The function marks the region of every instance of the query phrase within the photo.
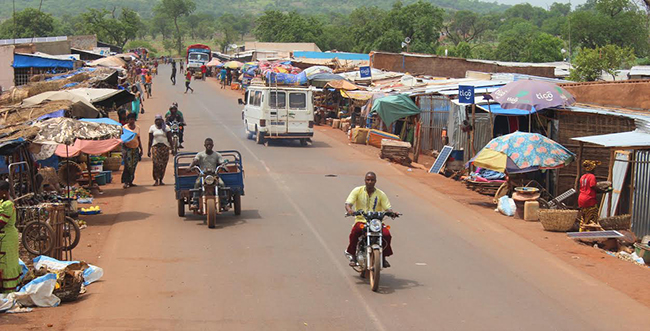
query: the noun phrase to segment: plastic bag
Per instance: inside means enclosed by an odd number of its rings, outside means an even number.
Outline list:
[[[21,288],[19,292],[15,292],[14,295],[16,302],[23,306],[29,307],[33,306],[44,307],[55,307],[59,305],[61,300],[57,296],[53,295],[53,291],[55,288],[57,278],[56,274],[49,273],[33,280]]]
[[[15,305],[15,299],[13,294],[4,294],[0,293],[0,313],[2,313],[12,309]]]
[[[22,281],[22,280],[26,275],[29,271],[28,267],[25,264],[20,258],[19,260],[19,264],[21,267],[21,274],[19,280]]]
[[[514,216],[514,215],[516,211],[516,205],[513,199],[507,196],[502,196],[499,200],[497,209],[503,214],[507,216]]]
[[[68,265],[81,262],[77,261],[60,261],[50,257],[46,256],[39,256],[34,259],[34,268],[37,270],[44,266],[51,270],[58,271],[65,269]],[[84,285],[86,286],[100,279],[103,275],[103,269],[94,265],[88,264],[88,268],[85,269],[83,273],[84,281]]]

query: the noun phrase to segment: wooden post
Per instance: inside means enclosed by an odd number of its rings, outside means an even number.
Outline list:
[[[471,123],[472,129],[470,132],[470,143],[472,159],[475,156],[476,152],[474,144],[474,140],[475,122],[475,110],[476,108],[474,102],[471,106],[472,112],[472,121]]]
[[[613,167],[615,162],[616,154],[616,150],[612,149],[610,155],[609,170],[608,181],[612,182],[613,176]],[[613,216],[611,214],[612,195],[613,191],[608,193],[607,194],[608,197],[607,202],[607,217]]]
[[[629,191],[630,189],[629,200],[629,209],[627,213],[632,214],[633,209],[633,205],[635,185],[636,152],[636,150],[632,150],[630,157],[630,161],[629,166],[631,167],[630,171],[631,171],[630,184]]]
[[[578,192],[579,192],[579,186],[578,186],[581,175],[581,169],[582,157],[584,144],[581,140],[579,143],[579,148],[577,158],[577,164],[576,177],[574,185],[574,189]]]
[[[416,124],[415,130],[416,132],[415,136],[414,153],[414,157],[413,161],[417,163],[419,159],[420,152],[421,146],[421,127],[422,123],[419,119]]]

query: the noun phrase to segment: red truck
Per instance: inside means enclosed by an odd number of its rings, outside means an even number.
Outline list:
[[[212,58],[212,54],[211,49],[209,46],[201,44],[194,44],[187,47],[186,58],[187,70],[193,72],[201,72],[201,65],[206,65]]]

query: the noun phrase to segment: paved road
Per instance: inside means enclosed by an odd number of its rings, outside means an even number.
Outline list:
[[[147,112],[142,124],[144,132],[154,114],[175,100],[188,120],[186,150],[200,150],[204,137],[214,138],[217,149],[236,149],[242,151],[246,173],[246,189],[241,217],[226,215],[218,220],[218,229],[208,229],[198,217],[178,218],[172,186],[152,187],[150,162],[142,162],[136,179],[142,186],[130,192],[102,250],[101,266],[105,269],[104,281],[93,286],[68,329],[308,330],[610,330],[627,328],[644,329],[649,325],[650,311],[619,292],[586,275],[499,226],[479,221],[482,216],[398,172],[394,166],[357,152],[342,143],[317,132],[314,145],[306,148],[295,144],[262,146],[245,139],[239,106],[232,95],[217,90],[215,82],[193,82],[194,94],[183,94],[183,85],[171,86],[166,79],[170,69],[163,67],[154,84],[154,99],[146,102]],[[370,169],[379,173],[378,187],[387,192],[395,209],[406,215],[392,223],[396,255],[390,259],[393,266],[382,274],[380,292],[376,293],[348,267],[343,254],[352,220],[343,218],[343,201],[352,188],[362,184],[363,174]],[[168,169],[168,185],[174,181]]]

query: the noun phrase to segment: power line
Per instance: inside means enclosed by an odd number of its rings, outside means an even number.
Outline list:
[[[39,5],[37,18],[35,19],[38,21],[40,21],[41,16],[41,12],[43,1],[44,0],[41,0]],[[31,42],[33,43],[34,37],[35,39],[36,29],[34,29],[33,32],[33,34]]]

